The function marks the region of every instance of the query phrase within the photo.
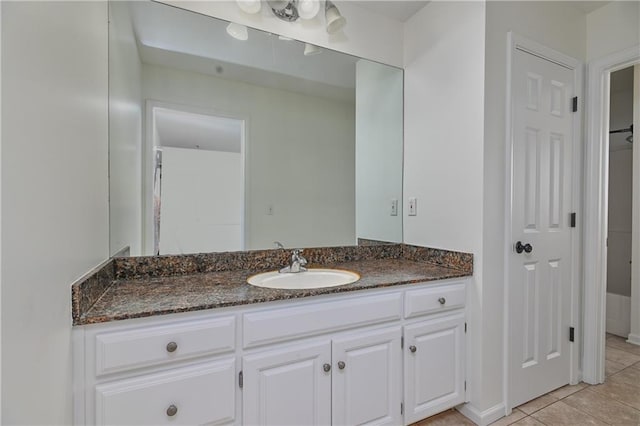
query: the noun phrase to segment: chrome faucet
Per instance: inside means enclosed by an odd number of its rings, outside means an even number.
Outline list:
[[[300,254],[304,251],[301,249],[294,249],[292,253],[289,265],[279,270],[280,273],[297,273],[306,271],[305,265],[307,264],[307,260]]]

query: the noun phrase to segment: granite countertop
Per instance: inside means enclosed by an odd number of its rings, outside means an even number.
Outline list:
[[[330,263],[310,264],[309,267],[324,267],[350,270],[360,274],[360,280],[354,283],[336,287],[292,290],[262,288],[247,284],[246,280],[251,275],[273,269],[256,268],[190,273],[167,276],[147,274],[117,277],[117,273],[91,304],[84,309],[74,313],[74,325],[81,325],[166,314],[209,309],[347,292],[468,276],[472,275],[472,269],[455,268],[405,257],[392,257],[388,258],[369,258]],[[84,297],[74,293],[74,299]]]

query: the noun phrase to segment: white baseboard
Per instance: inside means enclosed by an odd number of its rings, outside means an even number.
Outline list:
[[[640,335],[637,335],[629,333],[627,337],[627,342],[630,343],[638,345],[640,345]]]
[[[470,403],[468,403],[455,407],[459,412],[479,426],[486,426],[505,416],[505,407],[503,403],[498,404],[486,410],[481,411]]]
[[[606,332],[623,337],[627,337],[630,332],[631,302],[631,298],[628,296],[624,296],[612,293],[606,293]]]

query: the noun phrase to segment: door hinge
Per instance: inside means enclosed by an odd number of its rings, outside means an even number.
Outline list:
[[[401,349],[404,348],[404,336],[402,336],[401,339]]]
[[[570,226],[571,228],[575,228],[576,226],[576,213],[574,212],[573,211],[570,215]]]
[[[569,340],[570,342],[574,342],[575,338],[575,329],[574,327],[570,327],[569,330]]]
[[[404,413],[404,405],[401,401],[401,415],[405,414]]]
[[[464,328],[464,333],[467,333],[467,324],[465,321]]]
[[[465,379],[464,384],[464,389],[466,392],[467,388],[467,383]]]
[[[572,112],[577,112],[578,110],[578,97],[576,96],[577,97],[573,97],[572,102]]]
[[[243,371],[240,371],[239,374],[239,387],[242,388],[243,388]]]

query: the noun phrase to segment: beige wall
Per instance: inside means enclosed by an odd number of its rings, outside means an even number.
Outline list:
[[[591,61],[605,56],[640,44],[640,2],[636,1],[618,1],[611,2],[605,6],[594,11],[587,15],[586,60]]]
[[[2,117],[2,260],[1,269],[2,291],[2,424],[72,424],[71,282],[108,257],[107,60],[107,5],[103,2],[2,2]]]

